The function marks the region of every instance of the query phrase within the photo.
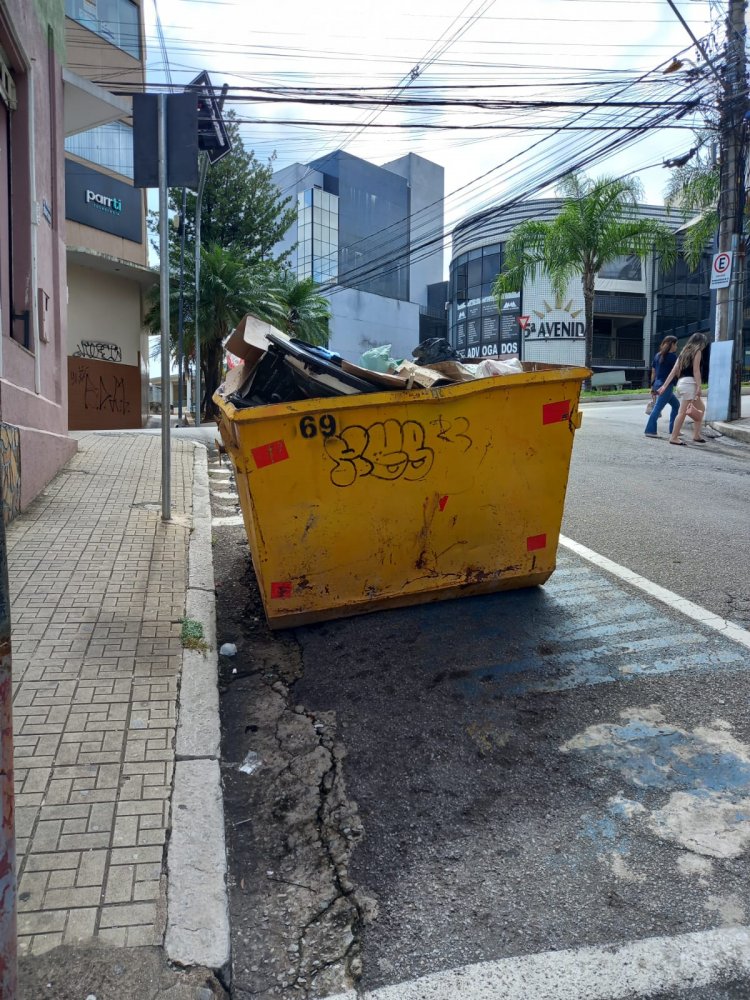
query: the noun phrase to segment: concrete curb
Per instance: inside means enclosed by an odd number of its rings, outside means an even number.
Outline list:
[[[169,960],[184,966],[204,966],[221,972],[229,965],[230,937],[226,877],[227,869],[220,764],[220,733],[218,683],[218,657],[216,643],[215,592],[211,538],[211,514],[206,446],[194,442],[193,523],[189,545],[186,616],[202,623],[207,651],[183,649],[177,732],[171,832],[168,851],[167,920],[165,947]]]
[[[708,423],[712,428],[724,436],[728,437],[750,445],[750,424],[744,421],[744,425],[719,421],[715,421]]]
[[[594,394],[584,399],[580,399],[582,404],[597,403],[626,402],[635,402],[646,401],[650,396],[650,391],[647,389],[627,394],[616,393],[608,394]],[[742,396],[750,395],[750,386],[742,386]]]

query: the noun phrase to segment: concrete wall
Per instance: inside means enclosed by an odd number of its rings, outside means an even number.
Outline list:
[[[330,297],[332,311],[330,348],[356,364],[362,353],[370,348],[387,344],[392,344],[392,356],[396,358],[411,358],[413,348],[419,343],[419,306],[413,303],[400,301],[352,289],[342,289]]]
[[[0,7],[0,41],[16,77],[19,109],[14,113],[13,180],[14,243],[12,252],[14,313],[29,312],[31,337],[28,349],[11,336],[7,259],[0,261],[3,298],[0,304],[0,421],[17,429],[21,475],[20,504],[24,509],[77,448],[67,434],[66,325],[66,265],[64,240],[63,93],[61,56],[64,50],[62,0],[43,3],[26,0],[6,0]],[[0,232],[8,233],[8,185],[0,185]],[[8,156],[3,136],[0,146],[4,160]]]
[[[70,264],[68,272],[69,303],[67,353],[73,356],[87,351],[81,351],[81,341],[96,342],[118,345],[121,353],[120,363],[132,366],[138,365],[142,329],[141,310],[141,289],[139,284],[107,273]],[[99,360],[114,360],[109,355]]]
[[[415,154],[408,155],[382,165],[387,169],[406,178],[410,187],[410,244],[412,251],[410,270],[410,299],[427,306],[427,285],[444,280],[444,217],[443,208],[444,186],[444,167]]]

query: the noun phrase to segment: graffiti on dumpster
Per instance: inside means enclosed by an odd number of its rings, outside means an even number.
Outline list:
[[[401,421],[390,419],[364,427],[356,425],[347,427],[338,434],[325,439],[325,451],[334,464],[330,479],[334,485],[344,487],[352,485],[357,479],[372,476],[379,479],[394,481],[402,478],[413,481],[421,480],[430,472],[434,459],[434,450],[426,445],[424,427],[416,421]]]
[[[464,417],[459,417],[452,420],[448,420],[441,415],[430,423],[438,428],[438,439],[450,444],[460,442],[464,452],[468,451],[474,442],[467,432],[471,428],[468,419]]]
[[[416,421],[390,419],[367,426],[352,425],[325,438],[325,452],[335,465],[330,474],[332,484],[342,487],[352,486],[357,480],[370,476],[389,481],[399,480],[420,481],[428,475],[434,463],[434,448],[430,446],[424,426]],[[437,428],[437,439],[448,444],[458,444],[465,452],[474,443],[468,433],[469,421],[462,417],[450,421],[440,417],[430,422]]]

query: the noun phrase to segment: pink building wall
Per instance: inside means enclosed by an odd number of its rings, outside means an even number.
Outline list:
[[[20,488],[8,480],[13,463],[0,464],[6,506],[24,509],[76,450],[76,442],[68,436],[67,411],[66,261],[65,237],[63,89],[64,27],[64,0],[6,0],[0,8],[0,45],[8,55],[16,87],[17,109],[9,111],[0,100],[0,218],[0,314],[2,330],[0,358],[0,424],[19,429],[15,436],[19,448]],[[11,318],[11,304],[16,314],[29,313],[29,348],[22,343],[23,322]],[[4,134],[7,115],[11,117],[12,141],[9,149]],[[12,171],[12,205],[2,174]],[[12,217],[12,254],[8,253],[10,218]]]

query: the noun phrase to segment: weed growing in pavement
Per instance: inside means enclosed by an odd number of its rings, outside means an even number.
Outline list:
[[[183,648],[193,649],[204,653],[210,649],[209,645],[205,642],[203,626],[199,621],[188,618],[180,619],[182,624],[181,633],[181,641]]]

